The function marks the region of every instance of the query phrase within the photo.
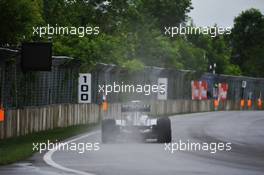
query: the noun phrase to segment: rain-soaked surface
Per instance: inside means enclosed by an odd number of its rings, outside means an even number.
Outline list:
[[[221,142],[226,143],[231,143],[232,150],[217,151],[216,153],[210,153],[210,151],[184,151],[176,150],[172,153],[164,144],[152,143],[136,143],[132,142],[126,143],[120,143],[100,144],[100,151],[88,151],[82,154],[72,151],[58,151],[53,154],[52,158],[54,162],[64,167],[80,171],[102,175],[135,175],[133,174],[142,175],[179,174],[183,175],[196,174],[218,174],[257,175],[263,174],[264,170],[264,126],[264,113],[251,111],[247,112],[233,112],[217,112],[179,115],[171,118],[172,124],[172,143],[179,143],[179,141],[193,143],[201,142],[206,143],[217,143]],[[42,159],[43,155],[38,154],[23,163],[6,166],[0,168],[0,175],[20,174],[73,174],[47,166]],[[79,140],[77,142],[101,142],[99,132]]]

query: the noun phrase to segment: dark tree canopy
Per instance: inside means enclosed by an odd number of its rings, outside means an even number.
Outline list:
[[[36,25],[41,23],[42,21],[42,13],[41,11],[42,5],[41,1],[18,0],[1,0],[0,3],[0,13],[1,11],[0,18],[1,23],[0,32],[0,45],[2,45],[8,43],[12,44],[17,43],[25,38],[28,39],[31,37],[32,29],[32,25]]]
[[[251,9],[241,13],[238,17],[235,18],[235,22],[231,37],[232,51],[232,62],[240,67],[244,75],[248,75],[259,76],[264,76],[263,68],[264,66],[264,17],[259,10],[255,9]]]
[[[210,64],[217,63],[217,73],[233,74],[238,75],[242,73],[246,75],[263,76],[262,70],[264,65],[263,56],[263,49],[264,43],[263,35],[264,31],[263,16],[258,10],[252,9],[244,12],[236,18],[232,36],[218,36],[213,38],[208,35],[179,35],[173,39],[164,35],[164,27],[172,26],[187,25],[189,19],[188,14],[192,9],[191,0],[157,0],[153,1],[141,0],[114,0],[110,1],[100,0],[90,0],[85,3],[81,0],[76,0],[76,3],[65,4],[65,0],[0,0],[0,18],[1,22],[0,31],[0,45],[5,46],[9,45],[18,46],[23,41],[45,41],[49,39],[53,41],[53,55],[66,55],[83,60],[83,68],[86,70],[92,68],[97,62],[101,62],[114,64],[131,69],[137,70],[145,65],[181,69],[187,69],[207,72]],[[80,37],[72,35],[34,36],[32,28],[38,26],[47,26],[48,24],[52,26],[73,26],[77,27],[96,26],[100,27],[100,34],[96,36],[90,36]]]

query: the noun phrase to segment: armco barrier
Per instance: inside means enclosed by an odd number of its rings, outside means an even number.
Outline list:
[[[7,110],[6,113],[5,121],[0,124],[0,139],[9,138],[19,136],[26,135],[30,133],[48,130],[61,127],[66,127],[75,125],[84,124],[97,123],[102,118],[116,118],[116,119],[121,117],[121,103],[115,103],[113,104],[109,104],[109,108],[107,112],[103,112],[98,105],[94,104],[67,104],[53,105],[38,107],[29,107],[22,109],[11,110]],[[185,113],[201,112],[214,111],[213,101],[207,100],[199,101],[187,100],[170,100],[166,101],[153,101],[148,103],[151,105],[151,116],[159,115],[157,116]],[[239,102],[231,101],[226,101],[224,104],[220,102],[219,109],[217,110],[240,110]]]

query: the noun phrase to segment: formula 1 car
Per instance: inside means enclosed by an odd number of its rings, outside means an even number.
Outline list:
[[[146,114],[150,112],[150,105],[146,105],[139,101],[132,101],[131,103],[122,105],[121,108],[121,119],[106,119],[102,120],[101,130],[102,136],[102,142],[105,143],[113,142],[140,141],[144,142],[150,140],[154,140],[160,143],[167,143],[171,142],[171,120],[167,117],[151,118]]]

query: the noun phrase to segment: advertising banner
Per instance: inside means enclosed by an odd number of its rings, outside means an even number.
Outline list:
[[[227,100],[228,86],[228,84],[226,83],[219,83],[219,87],[218,85],[219,89],[219,99],[223,101]]]
[[[192,100],[199,100],[199,93],[200,89],[199,91],[200,88],[199,81],[195,80],[196,81],[191,81],[192,93]]]
[[[199,99],[202,100],[207,100],[208,98],[207,99],[208,86],[207,82],[204,80],[199,82],[200,87],[199,90],[200,88],[200,92]]]
[[[198,81],[196,80],[191,82],[192,90],[192,100],[204,100],[208,99],[207,94],[208,89],[208,85],[206,81],[202,80],[204,81]]]

